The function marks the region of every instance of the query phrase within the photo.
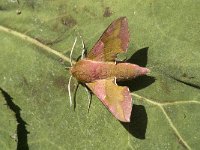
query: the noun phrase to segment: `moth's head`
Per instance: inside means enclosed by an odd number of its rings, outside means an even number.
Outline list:
[[[72,67],[69,67],[68,69],[71,75],[72,74],[73,76],[74,69],[73,65]]]
[[[69,71],[72,76],[76,77],[77,72],[78,74],[79,68],[76,64],[75,62],[75,64],[70,67],[69,66]]]

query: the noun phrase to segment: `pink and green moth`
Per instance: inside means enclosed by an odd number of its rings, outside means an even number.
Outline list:
[[[78,82],[79,82],[87,86],[98,98],[108,109],[117,119],[123,122],[130,122],[130,118],[132,109],[132,98],[128,87],[124,86],[118,86],[116,82],[126,80],[130,80],[138,76],[146,75],[149,71],[149,69],[133,64],[128,63],[124,62],[116,62],[117,54],[126,52],[128,47],[129,41],[128,21],[126,17],[121,17],[111,23],[94,46],[87,55],[86,57],[80,60],[73,65],[70,69],[72,76],[76,78]]]

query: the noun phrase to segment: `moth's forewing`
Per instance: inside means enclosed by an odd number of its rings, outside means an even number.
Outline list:
[[[130,122],[130,117],[132,109],[132,98],[129,91],[128,87],[125,87],[119,86],[114,82],[116,82],[115,79],[104,79],[102,80],[97,80],[91,83],[86,83],[86,84],[92,91],[101,101],[116,118],[121,121],[126,122]]]
[[[129,35],[127,18],[125,17],[121,17],[111,23],[108,27],[104,32],[100,38],[89,53],[88,52],[87,59],[98,61],[115,61],[115,59],[118,53],[122,53],[127,51],[129,40]]]

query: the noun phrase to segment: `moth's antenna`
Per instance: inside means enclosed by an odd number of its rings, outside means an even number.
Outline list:
[[[70,87],[72,76],[70,76],[68,84],[68,90],[70,103],[70,108],[72,106],[72,102],[71,91],[71,87]]]
[[[77,30],[79,29],[75,29],[75,30],[80,38],[81,39],[82,47],[81,59],[83,59],[85,56],[86,51],[85,46],[85,44],[81,35],[79,31]]]
[[[81,34],[80,37],[82,44],[82,48],[81,59],[83,59],[85,55],[85,44],[83,40]]]
[[[72,55],[75,45],[77,41],[77,37],[76,37],[71,50],[70,55],[70,63],[72,67]]]

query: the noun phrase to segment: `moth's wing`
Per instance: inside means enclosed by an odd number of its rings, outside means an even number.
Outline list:
[[[101,101],[116,118],[121,121],[126,122],[130,122],[130,118],[132,109],[132,98],[129,91],[128,87],[123,86],[118,86],[116,83],[115,79],[104,79],[100,80],[97,80],[91,83],[86,83],[86,84],[88,87]]]
[[[100,38],[89,53],[88,52],[87,58],[91,60],[100,61],[115,61],[115,57],[116,58],[118,53],[122,53],[127,51],[129,40],[129,35],[127,18],[125,17],[121,17],[111,23],[108,27],[104,32]]]

